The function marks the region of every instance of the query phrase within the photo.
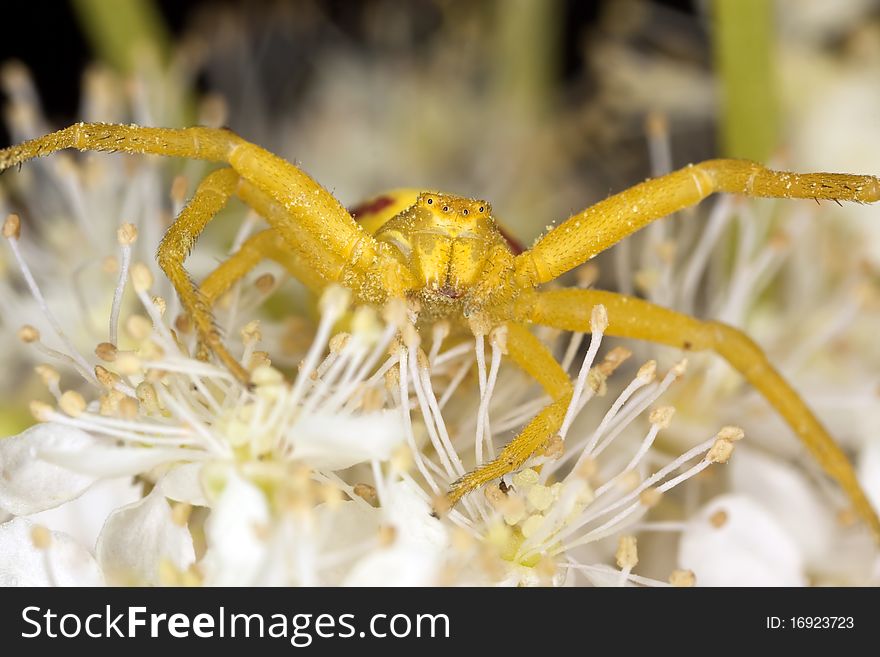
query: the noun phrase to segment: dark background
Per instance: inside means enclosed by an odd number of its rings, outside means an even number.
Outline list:
[[[79,97],[82,71],[92,58],[89,45],[79,27],[75,13],[68,2],[53,0],[29,0],[4,6],[3,37],[0,41],[0,62],[10,59],[18,59],[26,63],[35,78],[47,115],[55,125],[63,125],[75,117]],[[567,0],[563,3],[565,17],[561,61],[562,82],[579,77],[583,73],[584,65],[580,42],[594,25],[601,11],[615,0]],[[353,2],[346,0],[316,0],[313,4],[328,20],[325,34],[316,35],[310,46],[320,48],[322,41],[337,43],[340,39],[355,47],[367,46],[361,16],[375,0]],[[241,0],[155,0],[173,37],[178,37],[184,33],[196,14],[216,6],[247,8],[248,13],[258,13],[261,8],[284,3],[248,2]],[[654,4],[688,15],[695,15],[694,3],[690,0],[655,0]],[[434,3],[429,0],[412,0],[424,5],[426,20],[430,20]],[[8,144],[8,136],[4,127],[0,124],[0,144]]]

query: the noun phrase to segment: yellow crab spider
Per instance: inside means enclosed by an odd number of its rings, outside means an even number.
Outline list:
[[[507,356],[541,385],[552,399],[496,457],[455,481],[447,495],[450,504],[490,481],[515,470],[544,449],[561,427],[573,390],[569,376],[527,328],[532,323],[588,333],[593,305],[604,304],[609,319],[607,334],[669,345],[687,350],[713,350],[741,373],[774,407],[830,476],[839,483],[863,519],[880,538],[880,520],[866,497],[845,454],[790,384],[775,370],[757,344],[739,330],[718,322],[700,320],[629,296],[590,289],[540,290],[540,286],[581,264],[655,220],[695,204],[717,191],[757,197],[807,198],[871,203],[880,200],[880,179],[871,176],[823,173],[800,174],[768,170],[756,162],[727,159],[709,160],[639,184],[575,214],[542,236],[529,251],[518,249],[495,222],[488,202],[446,194],[400,190],[380,196],[361,208],[356,220],[333,196],[298,167],[226,130],[201,127],[174,129],[81,123],[0,151],[0,170],[67,148],[154,154],[219,162],[225,165],[205,177],[158,247],[158,262],[173,284],[202,341],[237,378],[246,383],[250,375],[224,347],[212,321],[211,303],[264,258],[274,258],[313,289],[337,282],[351,290],[357,303],[380,306],[394,298],[418,300],[420,327],[445,317],[462,333],[507,326]],[[205,226],[234,194],[267,220],[269,228],[253,236],[198,287],[185,272],[184,261]]]

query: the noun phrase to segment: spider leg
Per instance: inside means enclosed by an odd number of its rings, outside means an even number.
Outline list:
[[[301,254],[292,252],[282,236],[273,229],[268,228],[252,236],[243,243],[239,249],[216,267],[198,286],[206,304],[210,307],[237,282],[243,278],[264,259],[268,258],[281,264],[289,274],[304,284],[314,292],[318,292],[327,283],[308,264]]]
[[[344,283],[350,287],[364,300],[381,304],[389,296],[400,296],[414,283],[411,273],[390,255],[387,245],[381,245],[361,227],[332,195],[299,168],[262,148],[246,141],[229,130],[200,127],[173,129],[123,125],[78,123],[56,132],[0,151],[0,171],[34,158],[67,148],[153,154],[225,162],[253,187],[279,205],[285,212],[277,214],[273,227],[291,243],[296,242],[296,236],[304,231],[326,251],[346,261],[350,275]]]
[[[636,298],[605,291],[577,289],[566,289],[526,294],[515,312],[520,320],[573,331],[589,331],[591,310],[595,304],[604,304],[610,321],[605,334],[638,339],[690,350],[711,350],[722,357],[754,386],[785,420],[821,466],[843,489],[858,512],[880,540],[880,519],[865,494],[847,457],[798,394],[774,368],[758,345],[742,332],[730,326],[714,321],[704,321],[666,309]]]
[[[539,452],[558,431],[562,424],[572,395],[572,386],[569,377],[546,347],[521,323],[511,322],[506,325],[508,330],[507,341],[508,356],[524,371],[540,383],[553,401],[535,416],[517,436],[501,450],[497,458],[464,475],[452,484],[447,495],[447,502],[452,506],[464,495],[495,479],[518,469],[533,455]]]
[[[223,364],[243,383],[248,383],[249,375],[244,368],[226,349],[216,328],[209,305],[184,268],[184,262],[207,224],[226,204],[235,191],[239,180],[238,174],[230,168],[222,168],[211,173],[201,182],[193,196],[167,231],[158,248],[157,261],[176,290],[182,305],[193,321],[200,341],[216,354]]]
[[[757,163],[744,160],[716,159],[689,166],[658,178],[648,180],[612,196],[574,215],[544,235],[531,250],[517,256],[516,269],[520,281],[527,286],[533,287],[553,279],[588,260],[651,222],[699,202],[715,192],[730,192],[755,197],[799,198],[840,200],[871,203],[880,200],[880,179],[871,176],[827,173],[801,174],[768,170]]]

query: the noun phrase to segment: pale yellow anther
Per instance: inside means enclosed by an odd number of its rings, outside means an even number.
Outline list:
[[[30,535],[31,541],[34,547],[40,550],[44,550],[49,548],[52,542],[51,531],[42,525],[34,525],[31,529]]]
[[[500,507],[503,519],[506,524],[512,526],[519,524],[526,516],[527,512],[526,505],[522,498],[515,496],[509,496]]]
[[[392,472],[401,473],[409,472],[413,468],[414,464],[412,453],[407,445],[402,445],[393,451],[390,461]]]
[[[744,432],[742,428],[735,426],[725,426],[720,430],[716,436],[716,438],[723,439],[731,442],[735,442],[744,438]]]
[[[347,309],[351,299],[351,292],[346,288],[336,285],[331,285],[325,290],[320,299],[319,306],[322,316],[328,316],[332,318],[339,318]]]
[[[590,389],[598,396],[603,397],[607,392],[607,379],[608,377],[604,372],[601,367],[597,366],[592,368],[588,371],[587,378],[587,383]]]
[[[590,324],[592,333],[602,333],[608,328],[608,319],[607,310],[604,305],[598,304],[592,307]]]
[[[502,355],[507,355],[508,353],[507,343],[508,335],[508,329],[506,325],[502,325],[493,329],[490,333],[490,344],[501,351]]]
[[[30,402],[29,407],[32,416],[39,421],[49,421],[54,413],[54,408],[50,405],[44,402],[35,400]]]
[[[94,370],[95,375],[100,384],[109,389],[114,387],[119,381],[119,376],[111,372],[106,368],[100,365],[96,365]]]
[[[674,570],[670,575],[668,579],[669,584],[674,587],[691,587],[695,586],[696,582],[695,574],[690,570],[679,569],[681,570]]]
[[[688,362],[686,358],[675,364],[671,370],[676,378],[680,378],[686,371]]]
[[[117,347],[111,343],[107,342],[102,342],[97,345],[95,349],[95,353],[98,358],[105,362],[114,362],[116,359],[118,351]]]
[[[154,386],[149,382],[146,381],[139,383],[136,389],[136,394],[139,401],[146,411],[148,413],[155,413],[160,412],[160,410],[157,393]]]
[[[644,384],[650,383],[655,379],[656,375],[657,364],[655,360],[649,360],[639,368],[636,377],[638,380]]]
[[[364,483],[359,483],[354,485],[353,490],[354,494],[371,504],[375,503],[378,500],[376,488],[374,486]]]
[[[388,324],[400,328],[408,323],[408,316],[406,304],[404,300],[396,298],[391,298],[385,305],[382,311],[383,320]]]
[[[126,333],[132,338],[137,341],[144,341],[151,335],[153,328],[152,322],[146,317],[142,315],[134,314],[127,317],[125,324]],[[117,358],[120,356],[117,353]]]
[[[262,334],[259,320],[252,320],[243,326],[240,332],[241,338],[245,344],[253,344],[262,341]]]
[[[50,387],[57,385],[60,381],[60,376],[59,372],[49,365],[41,364],[33,368],[45,386]]]
[[[542,514],[533,514],[526,519],[520,526],[522,534],[526,538],[533,536],[540,528],[543,523],[545,518]]]
[[[652,410],[649,416],[649,422],[654,425],[658,426],[662,429],[668,428],[670,425],[675,412],[675,408],[671,406],[664,406],[662,407],[658,407]]]
[[[64,413],[73,417],[77,417],[85,411],[86,407],[86,402],[82,395],[78,392],[73,390],[68,390],[63,393],[59,401],[59,406]]]
[[[339,333],[331,337],[328,344],[329,351],[332,353],[339,353],[343,351],[349,343],[351,339],[351,334],[342,332],[344,333]]]
[[[154,279],[152,273],[146,264],[139,262],[135,262],[131,268],[131,278],[134,289],[139,292],[144,292],[150,289],[154,283]]]
[[[259,386],[276,386],[284,383],[284,377],[282,373],[276,369],[270,366],[263,366],[256,369],[251,375],[251,380],[254,385]]]
[[[139,413],[139,404],[137,399],[129,396],[125,396],[120,400],[117,408],[119,416],[123,419],[130,420],[135,419]]]
[[[16,214],[8,214],[3,224],[2,233],[5,239],[20,239],[21,225],[20,217]]]
[[[139,357],[130,352],[118,352],[115,364],[116,367],[120,373],[127,376],[136,374],[142,370],[142,363]]]
[[[331,509],[338,508],[340,504],[344,501],[344,496],[342,490],[337,486],[331,483],[325,483],[318,488],[318,496],[321,502]]]
[[[538,483],[540,478],[539,473],[529,467],[518,472],[512,476],[512,482],[515,488],[519,490],[524,491],[530,487]]]
[[[25,343],[30,343],[37,342],[40,338],[40,332],[34,327],[30,325],[24,325],[18,329],[17,335],[20,340]]]
[[[731,441],[721,438],[717,439],[708,452],[705,459],[713,463],[726,463],[729,459],[734,449],[734,445]]]
[[[254,283],[255,288],[262,294],[267,294],[274,289],[276,280],[273,274],[269,273],[264,273],[257,278]]]
[[[497,482],[484,487],[484,495],[491,506],[496,509],[500,509],[503,503],[507,501],[507,496],[501,489]]]
[[[138,234],[137,227],[130,223],[123,223],[117,230],[117,240],[121,246],[130,246],[137,240]]]
[[[529,488],[526,494],[527,500],[534,509],[542,512],[548,509],[554,501],[554,497],[550,487],[538,484]]]
[[[405,323],[400,330],[400,335],[403,342],[407,347],[418,347],[421,342],[420,336],[415,326],[410,323]]]
[[[397,538],[397,531],[393,526],[385,525],[380,527],[378,535],[379,545],[382,547],[389,547],[393,545]]]
[[[261,351],[254,351],[251,355],[248,365],[248,369],[252,371],[263,366],[271,366],[272,362],[268,352],[259,350]]]
[[[624,535],[619,538],[618,546],[615,554],[616,562],[619,568],[624,569],[633,569],[638,563],[637,541],[635,536],[631,535]]]
[[[602,363],[597,366],[600,371],[606,376],[610,376],[619,366],[632,356],[632,352],[627,348],[618,346],[609,351],[604,358]]]
[[[549,459],[558,459],[564,454],[565,442],[560,435],[555,434],[548,442],[544,449],[543,456]]]
[[[102,261],[102,271],[108,274],[116,274],[119,270],[119,262],[116,256],[106,256]]]
[[[594,458],[588,457],[579,461],[576,467],[575,474],[586,481],[590,480],[598,473],[598,466]]]
[[[640,493],[639,500],[642,505],[648,508],[653,508],[662,500],[662,494],[657,488],[650,487]]]
[[[351,324],[352,333],[363,339],[371,341],[377,340],[382,331],[382,326],[378,318],[376,311],[370,306],[359,306],[354,312],[352,317]]]
[[[709,518],[709,522],[713,527],[717,528],[721,528],[727,524],[729,517],[727,511],[723,509],[719,509],[712,514]]]

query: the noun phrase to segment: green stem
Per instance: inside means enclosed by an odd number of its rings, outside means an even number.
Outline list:
[[[152,48],[163,60],[167,62],[171,40],[159,11],[152,0],[71,0],[73,8],[96,56],[122,73],[130,73],[135,70],[138,53],[145,47]]]
[[[768,0],[713,0],[713,34],[715,67],[720,84],[721,106],[720,140],[723,155],[765,161],[777,145],[778,131],[778,102],[776,94],[777,85],[773,47],[774,30],[773,19],[773,3]]]

